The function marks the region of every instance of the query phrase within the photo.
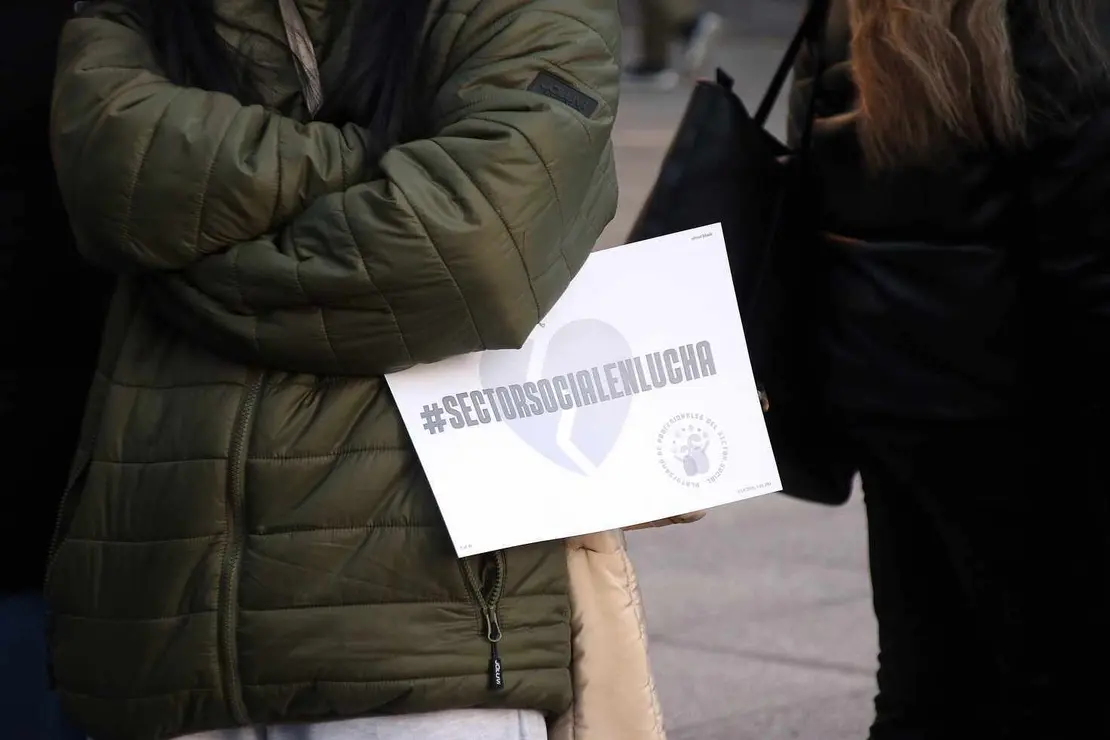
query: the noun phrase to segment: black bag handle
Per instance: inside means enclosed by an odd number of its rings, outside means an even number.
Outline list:
[[[826,66],[826,57],[824,47],[825,28],[831,0],[812,0],[810,5],[767,90],[755,118],[761,127],[765,126],[766,120],[778,97],[803,44],[810,40],[816,46],[816,61],[813,80],[807,98],[801,137],[786,180],[776,200],[766,241],[762,247],[763,260],[750,294],[741,309],[742,314],[759,303],[770,267],[771,258],[782,227],[786,203],[790,198],[797,197],[804,184],[809,162],[809,152],[815,115],[815,105],[819,92],[821,78]],[[770,402],[761,386],[759,392],[764,412],[768,410]],[[758,339],[758,334],[753,331],[753,338]]]
[[[808,41],[815,41],[819,42],[823,33],[832,0],[812,0],[806,13],[799,25],[777,68],[753,117],[755,121],[760,127],[764,127],[803,46]],[[816,83],[811,90],[809,98],[810,114],[807,118],[807,127],[812,119],[812,104],[816,94]],[[823,65],[819,61],[814,80],[819,79]]]

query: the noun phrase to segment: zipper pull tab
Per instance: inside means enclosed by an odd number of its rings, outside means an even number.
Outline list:
[[[487,608],[484,613],[487,630],[487,639],[491,647],[491,652],[488,667],[488,687],[490,691],[500,691],[505,688],[502,663],[499,655],[498,644],[502,638],[502,632],[495,611]]]
[[[488,669],[488,687],[490,691],[502,691],[504,688],[504,679],[501,662],[496,643],[491,643],[491,656]]]

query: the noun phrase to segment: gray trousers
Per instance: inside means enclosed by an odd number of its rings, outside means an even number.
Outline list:
[[[682,24],[694,20],[700,9],[700,0],[639,0],[641,16],[641,50],[642,60],[648,65],[654,67],[666,67],[669,62],[669,44],[674,39]]]
[[[186,736],[177,740],[547,740],[546,724],[542,713],[532,711],[477,709],[422,714],[355,719],[313,724],[246,728],[208,732]]]

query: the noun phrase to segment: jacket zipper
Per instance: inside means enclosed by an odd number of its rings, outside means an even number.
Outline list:
[[[72,495],[84,478],[91,465],[96,443],[95,437],[90,441],[88,452],[65,487],[58,506],[47,555],[43,584],[43,597],[48,599],[50,585],[56,558],[61,545],[65,523],[71,513],[69,509]],[[52,645],[55,623],[53,611],[47,606],[45,630],[48,649]],[[46,665],[48,689],[52,691],[56,689],[56,684],[52,653],[48,652]]]
[[[257,401],[264,383],[264,373],[252,370],[247,389],[241,403],[231,444],[228,462],[228,531],[222,555],[219,622],[220,654],[223,665],[224,688],[229,708],[236,722],[244,726],[251,724],[243,696],[239,673],[237,639],[238,573],[245,538],[243,492],[245,481],[247,446]]]
[[[91,466],[95,439],[90,442],[89,451],[75,471],[72,478],[68,481],[58,505],[53,529],[47,556],[43,593],[46,594],[50,585],[52,572],[57,553],[60,548],[64,523],[70,513],[68,509],[71,496]]]
[[[470,591],[477,603],[481,616],[482,633],[490,646],[490,655],[487,674],[489,691],[502,691],[505,687],[503,668],[498,646],[503,636],[498,611],[504,587],[506,570],[505,555],[502,550],[480,557],[483,576],[488,565],[494,567],[494,578],[488,589],[482,579],[478,576],[469,560],[461,560],[460,563]]]

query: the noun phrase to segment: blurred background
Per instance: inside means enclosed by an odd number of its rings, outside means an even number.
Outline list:
[[[733,32],[756,36],[763,35],[781,36],[789,33],[793,28],[804,4],[804,0],[703,0],[702,5],[703,10],[716,12],[728,18]],[[639,3],[635,0],[620,0],[622,17],[628,26],[636,26],[639,22]]]
[[[643,589],[653,661],[670,740],[862,740],[870,720],[877,646],[867,571],[866,533],[859,494],[847,506],[833,510],[772,495],[714,510],[700,523],[632,533],[628,537]],[[615,135],[622,203],[616,218],[601,240],[601,248],[621,244],[650,188],[691,89],[688,80],[670,92],[625,91]],[[766,85],[803,11],[803,0],[704,0],[704,9],[719,13],[726,21],[702,73],[720,65],[736,79],[738,93],[752,108]],[[622,0],[626,58],[635,59],[638,49],[638,2]],[[781,104],[772,118],[772,129],[781,135],[785,114]]]
[[[804,0],[700,0],[703,10],[717,13],[725,20],[702,69],[702,76],[709,76],[718,65],[735,78],[737,92],[752,109],[762,95],[804,11]],[[621,185],[621,209],[599,244],[602,248],[623,243],[635,217],[653,182],[666,148],[682,114],[691,89],[691,81],[685,80],[676,89],[668,92],[643,91],[632,87],[623,93],[615,139],[618,149]],[[639,53],[640,0],[619,0],[625,31],[623,48],[626,61],[635,61]],[[785,106],[780,103],[771,118],[771,129],[780,135],[785,125]]]

